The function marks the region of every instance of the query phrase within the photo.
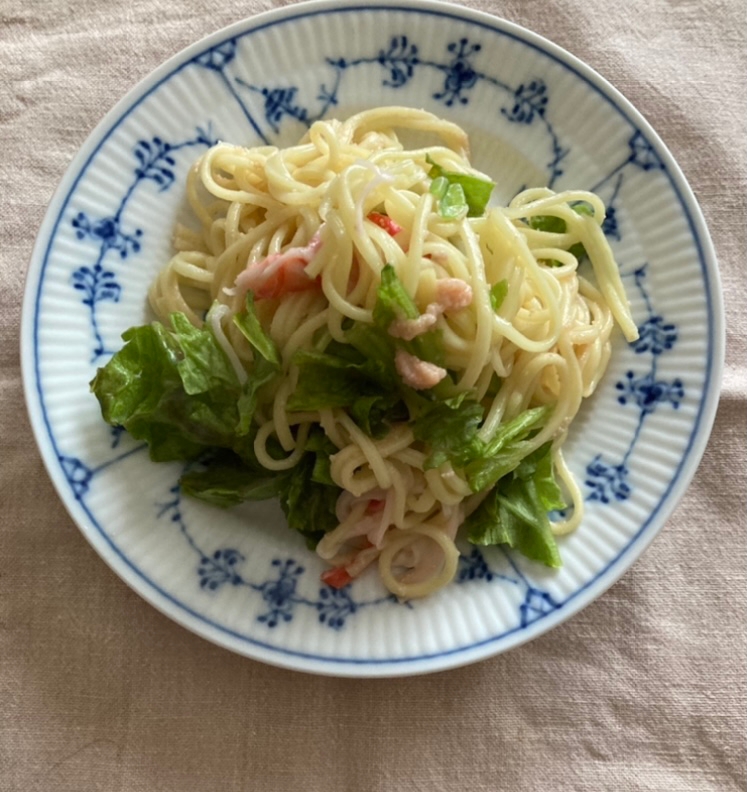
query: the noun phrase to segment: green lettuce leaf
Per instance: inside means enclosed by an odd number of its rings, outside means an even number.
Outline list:
[[[376,396],[364,396],[359,398],[350,406],[349,411],[356,423],[371,437],[378,438],[386,434],[391,425],[408,420],[409,413],[405,403],[397,391],[387,393]]]
[[[465,400],[455,406],[442,402],[436,403],[420,415],[414,422],[412,427],[415,438],[428,446],[429,454],[424,465],[426,469],[435,468],[448,461],[452,463],[454,467],[461,468],[484,453],[485,445],[478,436],[478,429],[483,419],[484,410],[481,405],[473,401]]]
[[[241,386],[233,367],[208,327],[195,328],[183,313],[175,313],[170,316],[171,330],[158,322],[130,329],[123,334],[125,344],[97,374],[91,383],[91,389],[99,401],[104,419],[110,424],[123,426],[134,438],[146,441],[151,457],[156,461],[192,459],[207,448],[241,448],[244,457],[249,446],[238,439],[249,432],[260,389],[279,373],[279,358],[270,339],[250,329],[260,352],[245,384]],[[253,304],[248,297],[248,311],[239,316],[239,327],[253,314]]]
[[[183,315],[175,314],[171,317],[173,328],[171,332],[158,322],[128,330],[122,335],[126,345],[96,374],[90,386],[99,401],[104,419],[110,424],[123,426],[134,438],[148,442],[151,458],[158,461],[192,458],[207,447],[231,448],[238,418],[237,402],[240,388],[236,375],[210,331],[194,328]]]
[[[495,545],[504,544],[514,548],[527,557],[557,569],[562,563],[555,539],[551,531],[549,519],[542,506],[533,481],[516,478],[489,496],[465,522],[470,543],[478,545]]]
[[[248,381],[245,385],[237,405],[240,418],[236,433],[243,436],[249,432],[254,413],[258,403],[259,392],[263,386],[269,383],[281,373],[281,362],[279,353],[275,344],[261,326],[254,305],[254,294],[249,290],[246,295],[244,311],[234,315],[233,322],[257,352]]]
[[[294,411],[311,411],[328,408],[348,406],[376,384],[369,381],[364,370],[366,361],[354,362],[326,352],[305,351],[301,350],[294,355],[293,362],[298,367],[298,378],[296,387],[288,401],[288,409]]]
[[[375,360],[365,358],[352,347],[332,342],[325,352],[301,351],[294,356],[294,362],[298,368],[298,376],[296,388],[288,401],[288,409],[295,411],[310,411],[335,407],[345,407],[359,426],[370,436],[377,436],[386,431],[386,424],[396,420],[406,420],[407,414],[403,407],[400,392],[390,375],[388,369]]]
[[[506,279],[502,279],[492,286],[491,286],[489,294],[492,308],[496,312],[499,310],[504,300],[508,293],[508,282]]]
[[[235,324],[252,346],[261,356],[265,360],[279,368],[281,363],[277,347],[267,333],[262,328],[256,313],[254,305],[254,295],[252,291],[248,291],[246,295],[245,308],[243,312],[235,314],[233,320]]]
[[[477,493],[491,488],[502,478],[515,470],[524,460],[526,469],[538,463],[529,441],[545,423],[552,410],[551,406],[528,409],[500,427],[489,442],[482,441],[478,433],[483,420],[484,410],[480,404],[469,398],[430,402],[421,397],[414,404],[412,428],[415,438],[424,444],[428,450],[425,468],[436,468],[448,461],[456,468],[463,469],[472,490]]]
[[[506,475],[465,522],[469,542],[479,545],[492,545],[505,544],[517,550],[527,557],[554,568],[560,567],[562,563],[555,538],[552,533],[548,512],[565,506],[561,491],[554,478],[552,467],[551,443],[546,443],[522,461],[513,472]]]
[[[560,566],[560,558],[547,513],[565,506],[560,488],[555,480],[552,464],[552,444],[548,442],[532,452],[528,438],[535,434],[547,420],[553,408],[543,407],[527,410],[502,426],[490,443],[485,443],[479,438],[478,431],[483,419],[483,408],[477,402],[466,400],[454,407],[440,402],[424,410],[413,423],[413,434],[430,449],[425,468],[437,467],[447,461],[466,470],[470,486],[477,492],[494,487],[476,510],[465,521],[469,542],[480,545],[508,544],[528,557],[552,567]]]
[[[393,322],[399,319],[415,320],[421,315],[419,310],[399,279],[393,266],[388,264],[382,269],[381,282],[377,291],[377,300],[373,313],[374,325],[390,339],[391,360],[393,365],[395,348],[399,346],[420,359],[442,366],[445,358],[441,331],[436,330],[428,331],[409,341],[394,338],[387,332]]]
[[[335,509],[341,490],[334,483],[330,475],[330,455],[337,450],[320,429],[313,429],[309,436],[304,454],[297,465],[286,471],[274,472],[264,469],[256,461],[248,463],[230,453],[217,453],[208,458],[203,469],[188,471],[180,480],[181,489],[184,494],[223,508],[231,508],[244,502],[277,498],[287,517],[289,527],[303,535],[310,547],[314,547],[322,536],[337,525]]]
[[[324,534],[337,527],[336,506],[337,500],[342,490],[335,485],[318,481],[322,476],[318,468],[318,455],[314,453],[306,453],[299,462],[282,477],[281,482],[282,490],[279,494],[280,503],[291,529],[297,531],[305,537],[308,545],[313,549]]]
[[[311,480],[316,483],[335,486],[330,470],[330,457],[338,451],[337,447],[332,443],[322,430],[318,428],[313,428],[309,435],[306,446],[306,453],[311,453],[315,455],[314,463],[312,471]]]
[[[237,317],[237,324],[258,352],[247,382],[242,388],[231,365],[209,328],[199,329],[192,326],[183,314],[171,315],[171,331],[158,322],[128,330],[123,336],[126,345],[97,373],[90,386],[99,401],[104,419],[110,424],[123,426],[133,437],[146,441],[154,461],[205,459],[204,467],[187,472],[180,481],[183,493],[222,507],[234,506],[244,501],[278,497],[292,528],[302,533],[313,546],[325,532],[336,526],[335,506],[341,490],[331,481],[329,457],[336,449],[319,429],[311,434],[300,463],[290,470],[277,473],[263,469],[256,458],[253,447],[256,428],[252,420],[259,389],[278,374],[280,359],[272,342],[257,323],[251,296],[247,301],[247,310]],[[361,371],[347,360],[348,373],[365,380],[366,360],[354,349]],[[269,453],[280,452],[270,444]]]
[[[429,190],[430,193],[439,200],[443,198],[449,186],[449,180],[444,176],[436,176],[432,181]]]
[[[525,439],[528,435],[543,427],[553,410],[552,404],[539,407],[531,408],[524,411],[511,420],[501,424],[488,444],[488,453],[492,454],[501,451],[512,441]]]
[[[382,387],[386,389],[396,389],[399,384],[399,380],[394,361],[396,347],[393,338],[385,328],[356,321],[345,333],[346,344],[359,353],[358,361],[365,362],[366,375]]]
[[[325,352],[300,351],[295,354],[293,360],[299,371],[296,389],[288,401],[289,409],[300,411],[323,409],[329,407],[348,407],[361,398],[386,396],[389,392],[388,383],[382,383],[380,377],[382,373],[380,368],[375,362],[360,355],[353,357],[347,354],[343,357],[335,352],[341,345],[330,345]]]
[[[415,303],[405,289],[398,277],[395,269],[391,264],[387,264],[382,270],[380,284],[377,290],[377,301],[374,308],[373,315],[374,323],[379,327],[387,330],[394,321],[401,318],[408,319],[416,319],[420,316],[420,312]]]
[[[183,313],[173,313],[170,318],[172,329],[172,335],[180,347],[181,359],[176,364],[186,393],[190,395],[205,393],[211,390],[224,387],[235,388],[239,385],[236,373],[223,351],[213,338],[211,331],[195,328]]]
[[[532,229],[545,232],[562,234],[565,233],[567,226],[565,221],[561,218],[551,215],[535,215],[528,218],[528,224]]]
[[[250,430],[254,414],[258,405],[259,393],[263,386],[271,382],[277,378],[280,372],[279,368],[273,363],[268,361],[264,358],[258,356],[254,362],[248,379],[243,388],[238,400],[237,405],[239,420],[236,430],[238,436],[246,435]]]
[[[500,426],[494,436],[486,445],[482,454],[468,463],[465,467],[468,482],[474,492],[481,492],[492,487],[505,476],[515,470],[519,465],[531,452],[529,440],[546,422],[552,411],[551,405],[526,410],[511,420]]]
[[[281,477],[270,471],[258,475],[257,470],[244,464],[240,458],[226,456],[217,461],[212,461],[206,469],[188,472],[181,477],[180,484],[182,493],[222,508],[229,508],[247,501],[263,500],[278,497],[283,490]]]
[[[471,217],[479,217],[483,215],[495,185],[491,182],[474,176],[445,170],[426,154],[426,162],[432,166],[428,174],[431,179],[436,180],[444,178],[449,186],[442,192],[442,196],[439,202],[439,212],[443,214],[441,204],[451,188],[457,185],[460,189],[467,207],[467,214]],[[457,202],[457,195],[456,191],[449,203],[453,204]],[[441,192],[443,182],[438,182],[437,192]]]
[[[440,215],[446,219],[459,219],[468,215],[469,207],[464,190],[461,184],[457,183],[451,183],[448,187],[444,195],[439,201],[438,209]]]
[[[566,222],[561,218],[550,215],[539,215],[528,218],[528,223],[531,228],[542,231],[561,234],[566,232],[567,228]],[[571,208],[578,214],[587,216],[591,216],[593,212],[592,208],[588,204],[581,202],[572,205]],[[580,262],[587,255],[583,244],[579,242],[570,247],[569,250]],[[560,262],[551,262],[556,266]]]
[[[555,478],[552,459],[552,442],[548,441],[522,460],[515,470],[515,477],[525,480],[532,480],[536,488],[537,495],[543,508],[547,512],[564,509],[567,505],[563,497],[561,489]]]

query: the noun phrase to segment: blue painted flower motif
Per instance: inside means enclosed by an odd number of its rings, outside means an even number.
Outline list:
[[[677,378],[670,382],[656,380],[653,371],[637,378],[633,371],[627,371],[625,381],[616,383],[616,389],[621,392],[617,399],[621,405],[625,405],[630,401],[634,402],[644,414],[652,413],[659,404],[668,402],[672,407],[677,408],[684,396],[684,389],[681,379]]]
[[[173,169],[177,163],[173,155],[182,149],[199,145],[209,147],[217,142],[214,138],[208,124],[208,130],[197,126],[195,137],[177,144],[170,143],[155,135],[151,140],[140,139],[132,150],[139,164],[134,171],[134,181],[122,201],[116,217],[118,219],[137,184],[143,180],[151,180],[159,186],[159,191],[163,192],[173,184],[175,177]]]
[[[388,50],[381,49],[376,60],[380,65],[389,70],[389,78],[384,80],[383,84],[389,87],[396,88],[404,86],[413,76],[414,68],[419,62],[417,45],[411,45],[406,35],[392,37]]]
[[[306,109],[294,104],[294,100],[297,89],[295,86],[290,88],[282,88],[271,90],[264,89],[262,93],[265,98],[265,111],[268,119],[277,133],[278,129],[277,122],[281,119],[284,114],[306,123],[308,114]]]
[[[265,87],[259,88],[246,82],[240,78],[236,78],[236,82],[242,86],[261,95],[264,100],[264,107],[265,119],[275,133],[279,133],[279,124],[284,116],[288,116],[307,124],[309,123],[307,109],[295,104],[295,99],[298,88],[294,86],[290,87],[270,88]]]
[[[160,519],[168,514],[171,522],[177,524],[182,528],[183,522],[180,508],[181,498],[181,490],[178,482],[168,490],[173,497],[170,501],[155,503],[158,508],[157,514],[157,518]],[[205,555],[200,553],[201,559]]]
[[[237,44],[235,38],[224,42],[202,54],[195,59],[195,62],[202,67],[216,71],[222,71],[228,64],[234,60],[236,54]]]
[[[121,294],[121,287],[117,282],[113,272],[104,270],[99,262],[92,267],[81,267],[73,273],[71,278],[73,286],[76,290],[82,292],[82,303],[89,308],[91,324],[95,343],[93,353],[92,362],[102,355],[106,353],[102,336],[99,328],[96,310],[97,303],[104,301],[118,302]]]
[[[659,315],[653,315],[639,326],[639,338],[633,344],[633,348],[638,355],[649,351],[654,355],[659,355],[673,347],[677,340],[678,336],[677,330],[675,325],[664,321],[663,317]]]
[[[606,236],[615,239],[619,241],[622,238],[619,230],[616,208],[611,204],[607,206],[605,218],[602,223],[602,230]]]
[[[206,128],[198,126],[194,129],[197,133],[193,139],[185,141],[183,143],[173,147],[174,149],[197,146],[203,146],[209,148],[217,144],[218,138],[214,136],[212,129],[212,125],[209,121]]]
[[[616,180],[613,190],[607,204],[605,217],[602,224],[602,229],[606,236],[620,241],[622,237],[619,226],[619,220],[617,213],[616,202],[618,198],[623,181],[624,173],[619,173]]]
[[[587,499],[607,504],[614,500],[623,501],[629,498],[631,490],[627,482],[629,471],[625,463],[614,465],[603,462],[601,458],[601,454],[597,454],[587,466],[585,484],[591,490]]]
[[[231,39],[208,50],[195,58],[194,63],[217,74],[233,98],[238,104],[244,116],[261,141],[266,144],[270,144],[268,139],[258,124],[249,108],[238,94],[228,73],[228,66],[235,60],[237,51],[237,39]]]
[[[72,274],[73,287],[83,293],[82,303],[90,308],[102,300],[118,301],[121,293],[121,287],[117,282],[113,272],[105,271],[99,263],[92,267],[81,267]]]
[[[637,354],[651,354],[651,364],[648,373],[637,375],[632,371],[626,372],[625,379],[616,383],[619,405],[634,404],[639,410],[638,422],[629,446],[618,465],[601,462],[601,457],[598,453],[587,467],[586,485],[591,489],[587,499],[607,503],[613,500],[625,500],[631,495],[631,489],[627,482],[628,471],[627,464],[636,444],[647,416],[653,413],[658,405],[668,403],[676,410],[684,397],[684,387],[681,378],[675,378],[671,382],[657,379],[657,357],[673,347],[678,338],[677,327],[654,312],[653,305],[645,284],[648,264],[643,264],[632,273],[648,314],[647,319],[639,325],[639,338],[630,345]],[[622,175],[617,181],[613,198],[617,195],[622,181]]]
[[[468,556],[460,555],[458,571],[456,579],[457,584],[475,580],[484,580],[488,582],[492,581],[494,577],[493,573],[490,569],[481,551],[477,547],[473,547]]]
[[[636,130],[629,141],[629,146],[631,151],[629,161],[646,171],[653,169],[663,169],[664,166],[660,158],[651,145],[645,138],[640,130]]]
[[[76,499],[80,500],[89,490],[91,481],[93,477],[93,471],[78,458],[65,456],[60,456],[59,459],[64,473],[67,479],[70,484]]]
[[[472,66],[469,59],[473,55],[481,50],[481,44],[470,44],[467,38],[462,38],[457,42],[453,42],[448,45],[448,51],[454,54],[452,61],[443,69],[446,74],[442,91],[433,94],[433,98],[443,101],[448,108],[457,101],[464,105],[468,103],[468,98],[464,93],[475,85],[479,76]]]
[[[329,108],[334,105],[338,104],[337,92],[339,88],[341,77],[341,69],[336,69],[335,80],[331,88],[327,87],[326,83],[321,84],[317,98],[322,104],[321,109],[314,120],[323,118]]]
[[[549,187],[553,187],[557,178],[561,176],[564,172],[559,166],[561,162],[568,154],[570,150],[561,146],[555,134],[548,125],[548,129],[553,141],[553,157],[548,166],[550,173],[548,184]]]
[[[524,600],[520,607],[521,627],[525,627],[560,607],[550,594],[529,585]]]
[[[78,240],[89,238],[99,242],[98,258],[93,266],[80,266],[71,276],[73,287],[83,293],[82,303],[89,308],[91,327],[95,344],[91,362],[95,362],[101,356],[112,353],[105,345],[99,328],[96,306],[103,301],[118,302],[121,295],[121,288],[113,272],[103,268],[102,262],[110,251],[117,251],[121,260],[141,251],[143,231],[137,228],[133,233],[125,233],[122,229],[122,216],[138,185],[145,181],[152,181],[158,185],[160,192],[168,189],[175,180],[174,167],[176,163],[173,154],[182,149],[198,145],[211,146],[215,143],[209,124],[207,128],[197,127],[195,137],[176,144],[167,143],[156,135],[150,140],[139,140],[132,149],[138,165],[134,168],[132,181],[122,197],[114,214],[98,219],[91,218],[84,212],[78,212],[71,222]]]
[[[134,148],[134,153],[141,165],[135,170],[135,175],[138,180],[147,179],[154,181],[159,187],[159,191],[165,191],[174,181],[175,177],[172,169],[176,164],[171,152],[172,146],[158,137],[154,137],[152,141],[140,140]]]
[[[228,548],[215,551],[211,557],[203,557],[198,568],[201,588],[214,591],[224,584],[229,582],[233,585],[239,585],[243,583],[242,577],[237,573],[235,568],[237,564],[245,560],[244,556],[235,549]]]
[[[271,564],[279,570],[279,577],[272,581],[268,581],[256,587],[268,607],[268,611],[258,617],[258,621],[266,624],[271,628],[275,627],[281,620],[287,622],[291,621],[296,600],[296,589],[299,576],[303,574],[304,568],[296,563],[293,559],[287,559],[283,562],[278,559],[274,559]]]
[[[87,237],[99,241],[105,250],[115,250],[119,252],[121,259],[125,259],[130,253],[136,253],[140,251],[141,245],[140,239],[143,233],[141,229],[136,229],[133,234],[125,234],[121,229],[119,219],[115,217],[107,217],[96,220],[89,218],[85,212],[79,212],[70,223],[76,230],[76,238],[81,240]]]
[[[189,546],[199,557],[197,570],[201,589],[212,592],[227,584],[243,587],[261,595],[265,609],[256,617],[257,621],[273,628],[292,621],[296,608],[313,608],[320,623],[335,631],[343,630],[349,618],[367,608],[388,603],[394,605],[399,603],[393,594],[362,600],[355,599],[352,584],[337,590],[328,586],[319,587],[317,597],[308,597],[297,591],[305,569],[292,558],[272,560],[275,576],[262,582],[255,582],[242,576],[236,567],[247,559],[238,551],[231,548],[222,548],[209,554],[202,551],[198,542],[189,529],[181,510],[181,490],[178,482],[169,488],[169,498],[158,504],[158,519],[165,517],[180,531]],[[502,572],[491,569],[479,548],[473,548],[469,556],[460,558],[456,583],[465,584],[472,581],[505,582],[521,587],[526,593],[521,617],[531,620],[539,617],[539,608],[548,609],[552,604],[552,598],[530,583],[507,548],[500,547],[510,570]],[[70,475],[84,489],[97,471],[117,461],[115,459],[92,471],[88,469],[77,460],[71,460],[69,464]],[[407,608],[415,607],[411,601],[398,605]],[[136,450],[124,453],[120,458],[133,454]],[[185,471],[192,465],[186,464]]]
[[[550,141],[551,156],[548,166],[548,186],[552,187],[564,170],[559,166],[569,152],[561,143],[553,127],[545,117],[548,100],[548,88],[542,79],[533,79],[513,88],[493,77],[477,70],[474,65],[475,55],[482,51],[482,45],[464,37],[447,45],[448,60],[422,60],[418,46],[405,34],[390,37],[388,46],[379,50],[377,55],[349,59],[345,57],[327,57],[325,61],[335,74],[330,88],[323,82],[316,97],[320,105],[315,111],[298,99],[298,86],[253,86],[240,77],[229,78],[225,67],[235,56],[230,46],[226,51],[226,57],[219,56],[215,49],[197,58],[197,63],[217,71],[254,130],[265,143],[270,143],[250,111],[250,107],[236,91],[236,84],[263,96],[265,124],[274,132],[278,134],[283,118],[291,117],[308,125],[324,117],[330,107],[338,104],[338,91],[344,74],[354,68],[375,64],[387,70],[381,85],[396,89],[410,83],[417,69],[440,73],[443,79],[442,87],[431,95],[448,106],[468,103],[470,90],[481,81],[510,96],[513,101],[510,107],[501,108],[501,113],[511,123],[530,124],[540,118]],[[618,233],[613,212],[607,220],[606,230],[613,236]]]
[[[535,79],[526,84],[520,84],[514,92],[514,103],[509,111],[502,107],[501,113],[510,120],[515,123],[531,124],[537,117],[543,118],[548,101],[547,88],[542,79]]]
[[[319,590],[319,599],[316,604],[319,622],[335,630],[339,630],[344,626],[346,618],[358,611],[358,605],[352,598],[349,585],[339,589],[326,586]]]

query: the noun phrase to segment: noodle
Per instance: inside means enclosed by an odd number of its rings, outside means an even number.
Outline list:
[[[446,194],[436,191],[437,171],[488,181],[469,164],[467,136],[459,127],[423,111],[394,107],[365,111],[344,121],[316,121],[298,146],[244,148],[222,142],[210,148],[190,173],[186,193],[200,230],[178,227],[174,239],[177,252],[153,283],[149,296],[152,309],[165,324],[173,312],[183,312],[195,327],[210,326],[241,382],[251,377],[257,353],[230,320],[245,309],[246,292],[252,292],[261,325],[279,351],[280,376],[259,392],[253,445],[258,462],[269,471],[287,471],[300,461],[314,429],[333,445],[328,473],[341,492],[337,502],[337,527],[324,535],[316,551],[351,578],[377,559],[382,582],[401,599],[430,595],[454,578],[459,554],[454,541],[460,524],[478,509],[487,495],[476,491],[470,467],[451,458],[431,459],[428,443],[416,435],[406,419],[388,417],[384,433],[372,436],[350,410],[336,404],[301,410],[292,408],[299,377],[298,354],[326,352],[330,344],[347,343],[351,325],[374,326],[385,270],[392,270],[417,311],[390,324],[389,334],[405,392],[423,394],[441,387],[441,400],[470,398],[484,413],[474,442],[501,447],[503,428],[536,408],[548,407],[546,420],[517,441],[525,457],[550,444],[554,470],[571,502],[571,517],[551,524],[557,535],[575,530],[583,516],[582,496],[561,454],[562,441],[583,400],[596,389],[607,365],[614,321],[629,341],[637,336],[615,260],[603,234],[604,204],[595,194],[577,190],[555,193],[545,188],[525,189],[507,207],[448,214]],[[396,127],[434,135],[439,145],[407,151],[395,134]],[[439,360],[420,359],[417,344],[436,331],[442,355]],[[589,258],[595,284],[578,274],[580,244]],[[554,230],[542,225],[550,217]]]

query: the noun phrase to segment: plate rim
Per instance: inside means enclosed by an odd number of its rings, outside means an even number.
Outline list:
[[[115,574],[150,605],[191,632],[231,651],[278,667],[326,675],[358,677],[401,676],[434,672],[466,665],[517,647],[560,625],[595,600],[624,575],[658,535],[678,504],[699,466],[709,439],[718,406],[725,354],[725,324],[723,293],[716,254],[701,208],[680,167],[667,146],[640,111],[604,77],[567,50],[531,30],[502,17],[440,0],[377,0],[376,4],[361,6],[350,0],[311,0],[258,13],[220,28],[179,50],[133,85],[94,126],[68,165],[47,206],[35,240],[26,274],[21,320],[20,351],[24,399],[40,456],[62,504],[90,545]],[[328,657],[277,647],[234,631],[197,612],[166,591],[133,564],[102,529],[82,501],[73,497],[61,468],[51,426],[45,409],[40,377],[37,338],[40,299],[46,266],[62,213],[97,152],[129,113],[157,88],[192,62],[197,55],[231,38],[251,34],[280,23],[330,13],[356,13],[384,10],[440,16],[467,22],[514,39],[570,69],[635,127],[642,130],[660,157],[686,217],[704,277],[711,354],[706,362],[704,389],[684,454],[660,500],[622,550],[589,580],[567,597],[561,608],[542,619],[470,645],[412,657],[376,659]]]

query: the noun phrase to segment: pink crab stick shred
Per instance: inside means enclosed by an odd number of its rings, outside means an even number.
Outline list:
[[[276,298],[286,293],[304,291],[318,287],[318,280],[309,277],[305,270],[323,244],[320,233],[317,231],[306,246],[290,248],[282,252],[272,254],[260,261],[249,264],[237,277],[235,281],[236,290],[242,294],[249,290],[253,291],[257,299]]]

